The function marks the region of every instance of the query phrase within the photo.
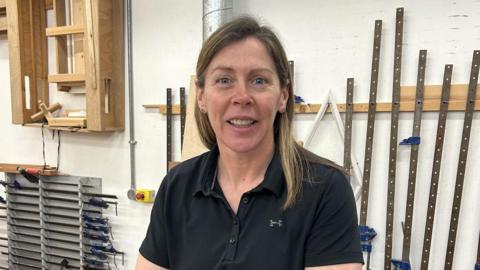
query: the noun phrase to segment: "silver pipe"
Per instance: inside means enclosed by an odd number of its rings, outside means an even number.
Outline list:
[[[132,37],[132,0],[127,0],[127,40],[128,62],[128,78],[129,110],[129,127],[130,135],[129,139],[130,151],[130,174],[131,186],[127,193],[127,197],[132,200],[136,199],[135,198],[136,182],[136,171],[135,146],[137,142],[135,139],[134,112],[134,101],[133,74],[133,66]]]
[[[212,33],[218,29],[221,25],[229,21],[233,16],[233,0],[203,0],[203,40],[205,41],[210,35]]]

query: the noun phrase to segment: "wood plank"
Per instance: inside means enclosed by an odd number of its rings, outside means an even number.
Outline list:
[[[125,48],[125,42],[124,40],[126,35],[124,25],[124,0],[113,0],[112,9],[112,49],[112,65],[111,96],[111,100],[113,115],[113,123],[105,128],[119,128],[123,130],[125,126]]]
[[[22,46],[22,39],[20,35],[22,31],[22,25],[20,22],[20,7],[18,1],[7,1],[7,9],[11,12],[7,13],[8,29],[9,62],[10,70],[11,100],[12,122],[14,124],[20,124],[24,123],[23,118],[24,113],[23,108],[24,93],[23,88],[23,74],[21,50]]]
[[[86,78],[85,74],[52,74],[48,75],[48,82],[51,83],[84,83],[86,79]]]
[[[47,37],[61,36],[75,34],[82,34],[85,32],[85,28],[81,25],[69,25],[65,26],[61,26],[51,27],[46,28],[45,32]]]
[[[189,93],[188,91],[187,111],[185,127],[185,132],[182,150],[181,159],[183,161],[207,151],[208,150],[203,144],[200,139],[193,111],[195,107],[196,101],[196,93],[195,76],[191,76],[190,82]]]
[[[67,36],[58,36],[55,41],[55,51],[56,57],[57,73],[69,73],[68,68],[68,59]],[[55,22],[55,26],[57,27],[66,25],[65,2],[65,0],[53,0],[53,9]],[[61,90],[61,86],[57,86],[59,90]]]
[[[116,127],[110,128],[106,128],[103,130],[99,132],[97,131],[93,131],[86,128],[72,127],[54,127],[47,125],[42,125],[42,123],[26,123],[28,124],[23,124],[23,126],[28,127],[38,128],[42,128],[42,126],[47,129],[52,130],[56,130],[65,131],[73,133],[79,132],[77,133],[82,133],[99,134],[105,132],[110,132],[121,131],[124,129],[122,128],[114,128]]]
[[[114,127],[124,127],[124,104],[125,100],[124,85],[124,58],[123,53],[124,49],[123,12],[123,1],[119,0],[87,0],[85,3],[85,22],[87,31],[86,40],[84,44],[86,69],[86,85],[88,128],[93,131],[100,131]],[[88,14],[91,10],[91,19],[89,14]]]
[[[58,172],[55,168],[48,165],[44,168],[44,166],[43,165],[25,164],[18,164],[4,163],[0,163],[0,172],[11,173],[18,173],[18,169],[23,168],[23,169],[28,168],[40,169],[40,175],[56,175],[59,173]]]
[[[25,0],[27,1],[6,1],[7,9],[12,12],[7,12],[8,37],[11,90],[12,120],[13,124],[21,124],[31,122],[30,116],[39,111],[36,101],[42,98],[47,104],[49,99],[48,92],[47,69],[46,40],[44,30],[46,23],[44,1]],[[30,99],[27,104],[25,92],[29,92]],[[29,87],[27,90],[25,81],[28,77]]]
[[[461,111],[465,110],[467,89],[468,85],[464,84],[451,85],[451,91],[450,100],[448,108],[449,111]],[[423,111],[439,111],[441,94],[441,85],[427,85],[425,89],[424,106]],[[415,86],[404,86],[400,88],[402,92],[400,108],[400,112],[414,112]],[[295,113],[304,114],[312,114],[317,113],[321,106],[321,104],[295,104]],[[377,105],[377,112],[391,112],[391,102],[379,102]],[[166,105],[160,104],[147,104],[142,106],[147,109],[158,109],[161,114],[166,114]],[[353,107],[354,112],[368,112],[368,103],[355,103]],[[180,108],[179,104],[174,104],[172,107],[172,115],[180,115]],[[475,111],[480,111],[480,91],[477,91]],[[340,112],[345,112],[346,106],[345,104],[337,104]],[[330,112],[329,108],[326,112]]]
[[[47,118],[48,124],[49,126],[54,127],[59,127],[57,126],[66,127],[81,127],[79,128],[87,127],[87,119],[85,118],[79,118],[59,117],[54,117],[52,118]]]
[[[78,73],[85,73],[84,47],[84,34],[76,34],[72,36],[73,44],[73,71],[71,72]],[[84,10],[84,5],[83,0],[72,0],[71,4],[72,6],[72,25],[85,25],[84,18],[85,15]]]

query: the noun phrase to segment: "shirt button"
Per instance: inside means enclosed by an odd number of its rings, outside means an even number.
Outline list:
[[[239,222],[235,219],[233,222],[234,225],[237,225],[238,223]]]
[[[242,200],[244,204],[248,204],[249,200],[249,198],[248,197],[244,197]]]
[[[231,238],[229,241],[230,244],[234,244],[236,241],[236,239],[235,238]]]

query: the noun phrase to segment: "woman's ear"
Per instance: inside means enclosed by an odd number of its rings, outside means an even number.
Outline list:
[[[284,113],[286,111],[286,107],[288,102],[289,94],[289,89],[290,85],[289,83],[281,90],[281,94],[279,104],[279,111],[280,113]]]
[[[198,85],[198,81],[195,82],[196,86],[196,96],[197,104],[201,112],[205,113],[206,111],[206,102],[204,93],[204,89],[203,89]]]

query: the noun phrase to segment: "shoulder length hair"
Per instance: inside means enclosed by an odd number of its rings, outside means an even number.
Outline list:
[[[287,192],[287,197],[282,209],[290,208],[295,202],[302,188],[303,181],[310,179],[309,172],[308,163],[313,162],[325,164],[338,167],[332,162],[317,156],[304,148],[295,141],[293,136],[292,127],[294,112],[294,96],[292,84],[292,76],[284,49],[279,39],[271,29],[265,26],[261,26],[253,17],[243,16],[235,19],[223,25],[205,41],[199,55],[196,68],[197,86],[197,91],[203,91],[205,84],[205,73],[210,63],[217,53],[227,46],[250,37],[256,38],[263,44],[269,53],[275,65],[281,88],[287,88],[289,94],[285,113],[277,113],[274,123],[274,138],[276,146],[279,150],[281,158],[281,163],[286,182]],[[201,112],[197,102],[194,109],[195,118],[202,143],[209,149],[212,149],[217,143],[215,134],[208,118],[207,114]]]

